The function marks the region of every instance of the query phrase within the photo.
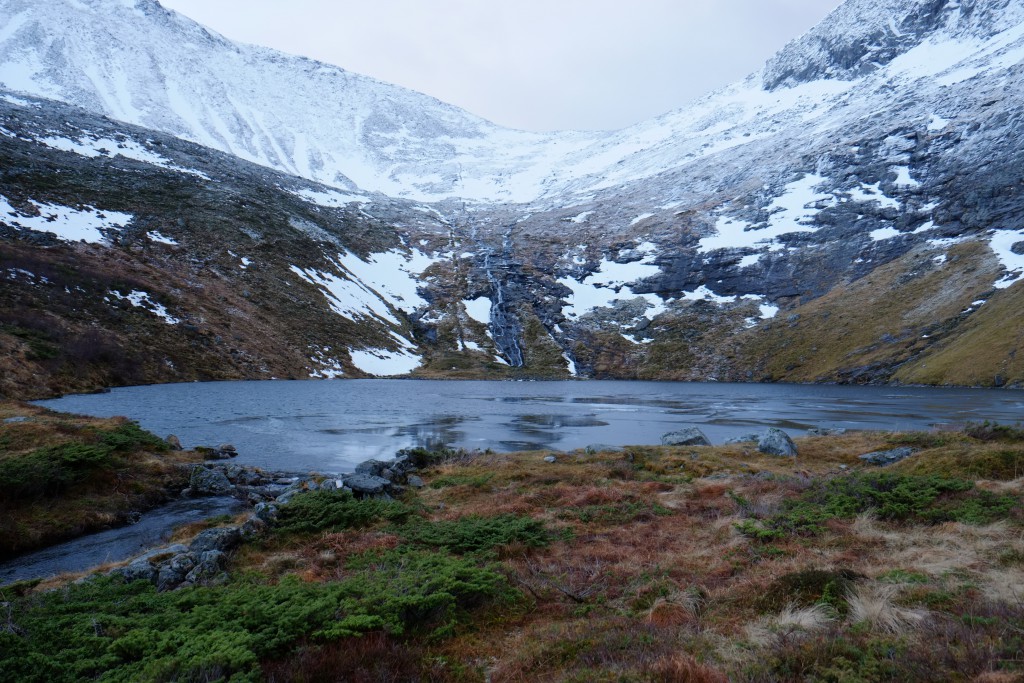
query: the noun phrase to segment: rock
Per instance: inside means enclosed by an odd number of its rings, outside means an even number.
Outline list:
[[[797,456],[797,449],[791,438],[782,430],[775,428],[770,428],[760,435],[757,448],[759,452],[771,455],[787,457],[793,457]]]
[[[149,582],[155,582],[158,575],[158,570],[145,558],[138,558],[126,566],[115,569],[109,574],[123,577],[126,582],[144,581]]]
[[[278,509],[275,505],[267,503],[258,503],[254,508],[254,513],[256,517],[265,523],[270,524],[276,520],[278,516]]]
[[[251,469],[244,468],[238,479],[238,483],[249,486],[257,486],[264,483],[264,477],[258,472]]]
[[[239,527],[221,527],[206,530],[197,535],[189,545],[189,551],[198,554],[210,551],[227,551],[238,545],[241,541],[241,533]]]
[[[321,482],[320,486],[321,490],[329,491],[343,489],[344,483],[341,479],[328,479]]]
[[[183,450],[183,448],[179,438],[175,434],[170,434],[165,438],[165,442],[172,451],[179,451]]]
[[[416,475],[409,475],[407,478],[407,484],[414,488],[422,488],[426,485],[423,479]]]
[[[358,464],[355,469],[355,473],[381,477],[383,471],[389,467],[390,463],[382,461],[371,459]]]
[[[218,446],[217,450],[218,450],[224,453],[228,453],[235,454],[231,457],[237,456],[237,450],[235,446],[231,444],[225,443]]]
[[[3,419],[3,423],[8,424],[20,423],[29,421],[29,418],[24,416],[14,416],[16,417],[11,417]]]
[[[159,566],[157,578],[157,591],[166,591],[177,587],[185,581],[188,574],[196,565],[195,559],[191,554],[183,553],[175,556]]]
[[[220,460],[224,460],[236,457],[238,456],[237,449],[232,444],[222,444],[214,449],[210,450],[207,454],[207,459]]]
[[[189,486],[193,495],[218,495],[230,492],[234,488],[225,473],[217,469],[211,469],[201,465],[193,467],[190,479]]]
[[[760,439],[760,434],[756,433],[749,433],[738,437],[733,437],[725,440],[723,444],[730,445],[728,444],[751,443],[757,443]]]
[[[186,575],[183,583],[194,585],[208,583],[219,580],[224,574],[223,569],[226,559],[225,553],[217,550],[210,550],[199,554],[196,564]]]
[[[591,455],[602,452],[613,453],[619,453],[624,451],[622,447],[603,444],[591,444],[584,447],[584,452],[589,455]]]
[[[836,436],[844,434],[848,431],[844,428],[811,428],[807,433],[812,436]]]
[[[276,497],[275,502],[280,505],[285,505],[289,503],[294,497],[302,492],[300,489],[289,489]]]
[[[378,476],[382,477],[390,482],[394,482],[397,476],[394,470],[390,468],[384,468]]]
[[[543,458],[544,462],[549,463],[553,463],[557,462],[557,458],[553,455],[549,455]]]
[[[914,454],[915,450],[909,447],[898,447],[900,448],[882,451],[877,451],[865,454],[859,456],[859,459],[869,464],[880,466],[885,466],[893,464],[902,460]]]
[[[268,524],[255,515],[251,515],[242,525],[239,530],[243,538],[250,538],[261,534],[267,529]]]
[[[679,446],[708,446],[712,444],[704,433],[698,428],[693,427],[671,432],[664,434],[661,438],[662,445]]]
[[[372,495],[381,493],[389,486],[390,482],[384,478],[367,474],[359,473],[347,476],[344,480],[345,485],[350,488],[357,494],[368,495]]]
[[[293,477],[282,477],[274,480],[273,484],[284,486],[289,486],[297,482],[299,478]]]

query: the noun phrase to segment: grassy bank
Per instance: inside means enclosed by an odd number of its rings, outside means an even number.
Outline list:
[[[125,523],[131,513],[148,509],[176,494],[188,484],[188,469],[182,465],[202,460],[196,453],[171,451],[163,441],[124,418],[100,419],[68,415],[17,402],[0,402],[0,559],[93,531]]]
[[[150,584],[101,579],[80,584],[9,587],[0,598],[0,680],[461,681],[750,681],[803,680],[1017,681],[1024,669],[1024,510],[1024,434],[988,425],[957,432],[897,434],[861,433],[800,439],[797,459],[762,456],[750,444],[712,447],[633,447],[621,452],[559,454],[551,464],[540,454],[437,453],[419,473],[427,485],[397,501],[356,500],[341,492],[318,491],[295,496],[268,531],[234,551],[227,584],[157,594]],[[915,455],[887,468],[866,467],[857,455],[901,446],[916,448]]]

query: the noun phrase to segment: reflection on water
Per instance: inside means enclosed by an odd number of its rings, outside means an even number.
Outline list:
[[[239,463],[292,471],[342,472],[369,458],[389,458],[400,448],[450,446],[502,450],[552,449],[569,450],[597,443],[615,446],[658,443],[665,432],[697,425],[716,443],[772,425],[797,435],[813,427],[896,430],[923,429],[936,425],[985,419],[1013,423],[1023,414],[1024,394],[1005,390],[989,390],[748,384],[587,381],[583,382],[532,382],[348,380],[344,381],[231,382],[120,388],[105,394],[73,396],[41,403],[55,409],[104,416],[124,414],[139,420],[143,426],[159,434],[176,433],[186,445],[233,443],[240,449]]]

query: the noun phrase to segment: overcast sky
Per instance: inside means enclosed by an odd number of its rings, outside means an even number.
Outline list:
[[[775,51],[822,20],[842,0],[160,0],[164,4],[234,40],[266,46],[335,64],[345,69],[418,90],[505,126],[530,130],[585,129],[617,129],[666,112],[757,70]]]

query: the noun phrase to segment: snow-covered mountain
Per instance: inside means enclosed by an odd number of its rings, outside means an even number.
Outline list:
[[[9,236],[35,240],[50,216],[77,216],[101,242],[152,244],[137,225],[197,250],[197,225],[178,226],[161,203],[133,211],[132,200],[89,181],[90,195],[72,178],[111,178],[112,167],[142,162],[159,178],[219,196],[232,186],[227,205],[272,227],[273,239],[251,227],[217,244],[240,257],[261,244],[266,285],[293,304],[272,315],[278,325],[296,325],[296,310],[343,319],[339,326],[310,326],[288,347],[265,352],[291,374],[420,372],[432,375],[501,373],[703,379],[1013,384],[1024,382],[1024,355],[1017,361],[1024,277],[1024,2],[1017,0],[849,0],[812,31],[790,43],[755,74],[661,117],[615,132],[534,134],[504,129],[428,97],[304,59],[232,43],[149,0],[0,0],[0,85],[19,94],[6,95],[0,146],[17,147],[10,171],[0,181]],[[220,285],[249,291],[252,269],[242,269]],[[63,101],[81,110],[33,100],[30,95]],[[210,149],[235,155],[238,167],[216,156]],[[187,310],[166,309],[179,321],[191,320]],[[47,158],[50,171],[37,170],[32,158]],[[120,289],[119,306],[136,290]],[[275,211],[251,213],[269,201]],[[117,120],[96,122],[89,113]]]

